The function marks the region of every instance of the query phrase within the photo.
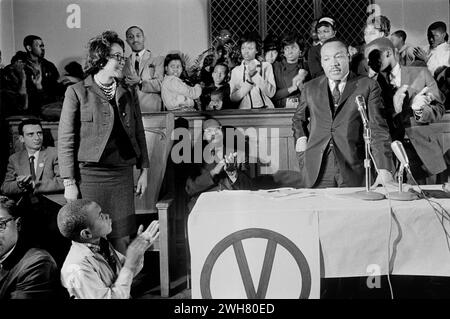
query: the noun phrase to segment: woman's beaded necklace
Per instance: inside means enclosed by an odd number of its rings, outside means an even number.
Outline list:
[[[108,100],[112,100],[114,98],[117,86],[117,85],[115,80],[109,85],[102,84],[97,78],[94,74],[94,78],[95,82],[103,92],[107,98]]]

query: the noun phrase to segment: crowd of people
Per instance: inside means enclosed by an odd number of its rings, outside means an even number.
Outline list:
[[[145,231],[135,223],[134,196],[143,196],[147,187],[149,161],[142,119],[142,112],[179,111],[188,112],[239,109],[295,108],[292,125],[300,171],[296,187],[360,187],[365,183],[363,123],[354,98],[359,95],[366,101],[368,121],[372,131],[372,150],[377,173],[375,185],[393,182],[396,162],[389,147],[392,140],[403,142],[411,164],[412,176],[420,183],[425,183],[427,177],[444,172],[448,165],[438,143],[428,143],[435,135],[429,124],[440,120],[449,107],[450,93],[450,46],[445,22],[433,22],[427,30],[428,48],[408,45],[406,31],[400,30],[391,33],[389,19],[382,15],[367,21],[364,29],[364,44],[358,47],[349,46],[339,35],[339,23],[330,17],[319,18],[311,26],[311,43],[306,43],[303,35],[294,31],[279,37],[270,34],[263,40],[257,32],[244,33],[236,46],[229,31],[222,30],[211,48],[202,53],[194,66],[187,67],[182,53],[172,52],[163,57],[154,55],[146,48],[144,31],[137,25],[126,29],[124,42],[115,31],[107,31],[89,40],[85,68],[73,61],[65,67],[66,74],[60,77],[55,65],[44,58],[45,50],[42,38],[30,34],[23,41],[25,51],[18,51],[7,66],[1,69],[1,117],[19,115],[26,118],[19,126],[19,138],[25,149],[10,156],[1,187],[0,208],[0,298],[45,298],[61,292],[61,285],[72,298],[129,298],[133,279],[142,268],[144,253],[158,237],[158,221],[152,222]],[[186,179],[185,191],[189,199],[189,211],[202,191],[252,189],[256,186],[237,160],[239,151],[224,146],[224,129],[217,120],[212,119],[204,124],[204,140],[210,144],[213,161],[199,164]],[[59,121],[57,148],[43,146],[43,131],[40,119]],[[67,202],[53,219],[45,214],[49,204],[39,195],[62,192]],[[66,247],[51,247],[56,238],[66,243]],[[129,57],[125,57],[125,42],[133,50]],[[47,236],[38,236],[36,228],[48,230]],[[133,167],[139,170],[137,181],[133,180]]]

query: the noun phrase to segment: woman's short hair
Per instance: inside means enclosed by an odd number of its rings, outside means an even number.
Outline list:
[[[175,61],[179,60],[181,63],[184,71],[184,65],[182,57],[177,53],[170,53],[166,55],[164,62],[164,68],[166,68],[169,64],[171,61]]]
[[[262,41],[261,37],[258,32],[254,31],[250,32],[247,32],[242,35],[239,42],[239,47],[241,47],[243,43],[250,42],[254,42],[256,46],[257,56],[261,54]]]
[[[282,48],[283,50],[285,46],[291,45],[295,43],[297,43],[297,44],[302,52],[303,52],[305,47],[305,43],[303,37],[297,32],[295,30],[284,35],[281,42],[282,46]]]
[[[118,34],[113,31],[106,31],[101,34],[91,39],[88,43],[88,53],[86,61],[85,70],[85,74],[95,74],[106,65],[113,44],[118,44],[124,51],[125,47],[123,40],[119,38]]]

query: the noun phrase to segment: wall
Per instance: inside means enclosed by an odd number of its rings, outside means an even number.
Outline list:
[[[14,35],[13,12],[13,7],[12,0],[0,0],[0,49],[2,52],[2,63],[5,65],[9,64],[10,61],[15,52],[14,47]]]
[[[208,43],[207,16],[207,0],[46,0],[14,0],[13,17],[14,24],[15,50],[23,49],[22,40],[28,34],[35,34],[42,37],[46,47],[46,58],[55,63],[61,71],[66,63],[74,59],[81,62],[85,54],[85,47],[89,39],[107,29],[115,30],[123,40],[126,29],[132,25],[140,25],[146,34],[146,47],[158,55],[164,55],[171,50],[178,49],[190,55],[193,59],[206,48]],[[73,3],[79,5],[81,10],[81,28],[67,28],[66,21],[69,15],[66,11],[67,6]],[[131,53],[129,48],[126,44],[126,54]]]
[[[375,0],[375,3],[380,5],[381,10],[381,14],[387,16],[391,22],[391,32],[402,29],[407,33],[407,42],[413,45],[417,45],[424,46],[428,45],[426,37],[426,32],[429,25],[436,21],[443,21],[447,24],[447,28],[449,28],[450,10],[450,0]]]

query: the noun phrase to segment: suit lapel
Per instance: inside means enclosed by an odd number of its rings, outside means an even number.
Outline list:
[[[330,106],[329,93],[328,95],[329,90],[328,79],[324,75],[319,83],[319,89],[315,90],[315,94],[314,99],[317,103],[313,103],[320,109],[321,116],[324,115],[328,115],[329,119],[331,120],[333,116],[331,112]]]
[[[40,180],[44,170],[45,162],[47,159],[47,153],[45,148],[42,148],[39,154],[37,169],[36,174],[36,180]]]
[[[31,174],[30,170],[28,153],[25,149],[23,150],[22,150],[19,156],[19,167],[22,172],[24,172],[24,175],[29,175]],[[21,175],[20,173],[19,175]]]
[[[144,69],[146,68],[150,61],[150,55],[151,57],[150,51],[146,50],[145,51],[140,60],[139,67],[139,76],[141,76]]]

